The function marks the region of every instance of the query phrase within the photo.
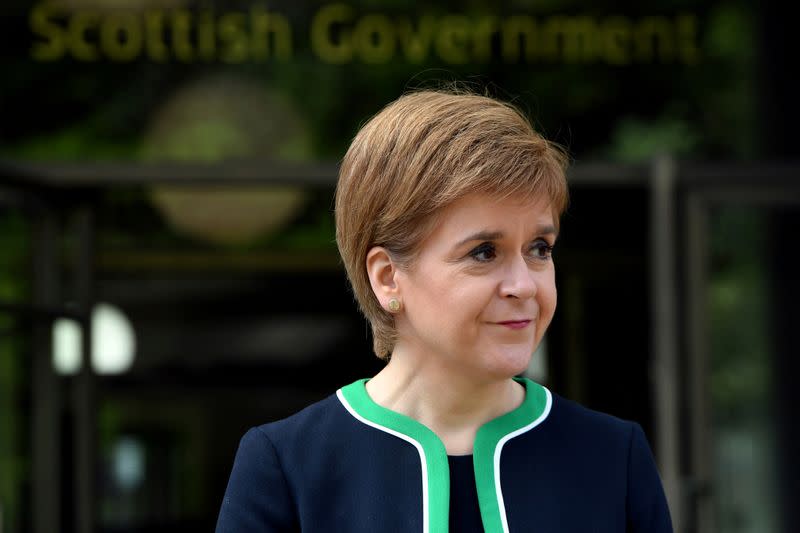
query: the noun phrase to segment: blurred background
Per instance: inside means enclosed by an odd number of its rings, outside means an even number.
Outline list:
[[[458,82],[521,106],[546,136],[567,146],[575,160],[569,174],[572,198],[556,253],[559,311],[527,374],[564,396],[643,425],[657,458],[678,532],[792,532],[800,471],[795,417],[800,287],[800,166],[795,145],[798,110],[789,17],[771,1],[458,1],[427,3],[388,1],[5,0],[0,8],[0,454],[0,533],[212,531],[239,439],[249,427],[283,417],[382,367],[372,354],[368,326],[357,312],[335,247],[332,202],[338,163],[360,124],[405,90]]]

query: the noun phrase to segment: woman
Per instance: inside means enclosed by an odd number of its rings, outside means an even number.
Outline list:
[[[586,409],[520,377],[550,323],[557,303],[552,251],[567,201],[564,154],[535,132],[523,115],[510,106],[484,96],[425,91],[405,95],[382,110],[359,131],[342,162],[336,194],[337,242],[358,304],[372,326],[375,354],[388,362],[376,376],[347,385],[328,398],[284,420],[251,429],[241,441],[217,525],[217,532],[447,532],[671,532],[669,514],[656,467],[640,426]]]

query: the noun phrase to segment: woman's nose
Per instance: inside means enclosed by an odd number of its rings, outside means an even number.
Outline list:
[[[504,297],[513,297],[521,299],[531,298],[536,295],[537,289],[535,275],[524,257],[517,257],[509,265],[501,287],[501,295]]]

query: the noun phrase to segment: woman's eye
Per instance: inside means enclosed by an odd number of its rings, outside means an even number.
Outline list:
[[[490,261],[495,258],[496,254],[495,252],[495,248],[492,244],[484,243],[474,249],[470,252],[470,256],[474,259],[479,262],[486,262]]]
[[[548,260],[552,254],[553,246],[548,245],[545,241],[537,241],[532,245],[531,250],[531,254],[537,259]]]

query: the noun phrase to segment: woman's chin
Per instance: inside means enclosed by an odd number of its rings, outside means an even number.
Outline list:
[[[491,375],[501,378],[510,378],[521,374],[527,370],[532,356],[532,350],[527,348],[515,347],[506,347],[494,350],[490,358],[486,363],[487,369]]]

